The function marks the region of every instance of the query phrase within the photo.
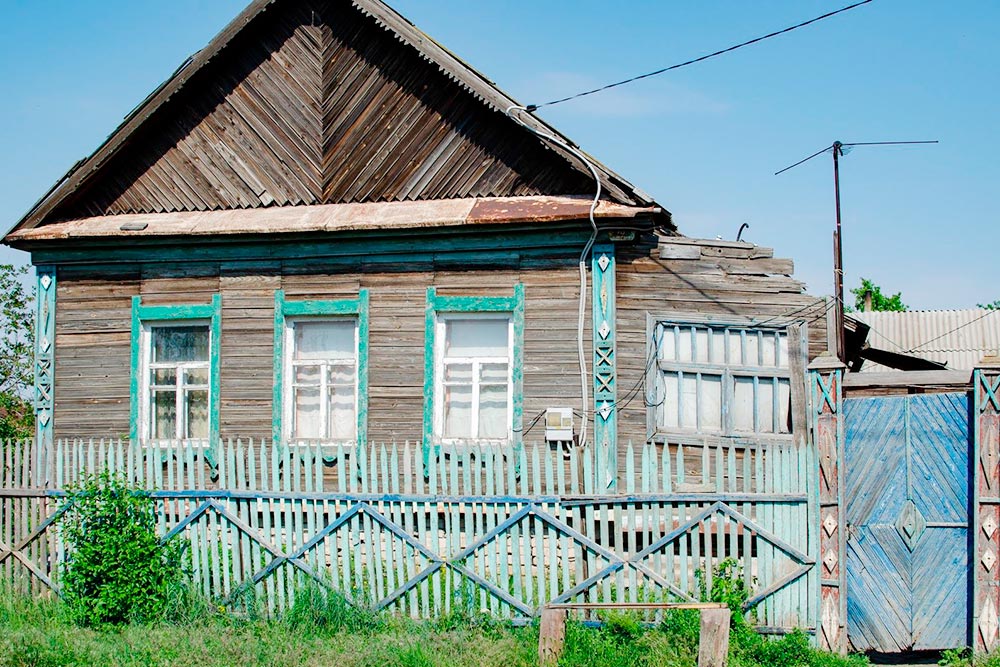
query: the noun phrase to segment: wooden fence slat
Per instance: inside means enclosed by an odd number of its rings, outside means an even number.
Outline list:
[[[306,445],[292,447],[236,438],[218,442],[211,453],[192,442],[142,444],[114,439],[56,441],[45,458],[51,490],[35,489],[37,460],[30,443],[4,443],[0,481],[0,540],[16,544],[36,526],[46,527],[15,553],[0,554],[0,577],[32,594],[58,584],[58,566],[67,556],[57,530],[45,523],[60,504],[61,490],[89,471],[105,468],[121,472],[131,482],[155,491],[158,530],[188,542],[195,584],[203,594],[259,606],[273,616],[290,607],[301,585],[316,578],[362,604],[385,602],[397,613],[417,617],[483,609],[499,617],[519,617],[536,612],[551,600],[640,603],[699,596],[699,585],[711,589],[714,568],[725,559],[738,559],[746,582],[761,596],[757,620],[775,628],[815,624],[813,590],[820,572],[812,566],[813,460],[809,447],[728,443],[624,445],[617,474],[599,442],[565,452],[548,444],[451,446],[425,454],[420,444]],[[604,487],[615,476],[617,487]]]

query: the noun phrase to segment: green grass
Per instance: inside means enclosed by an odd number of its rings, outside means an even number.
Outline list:
[[[107,665],[114,667],[178,666],[204,667],[231,666],[303,667],[332,665],[350,667],[513,667],[537,665],[537,627],[518,628],[482,616],[457,614],[429,623],[418,623],[356,609],[339,598],[308,590],[300,593],[296,605],[278,621],[236,616],[206,602],[190,601],[159,623],[98,630],[77,626],[64,605],[57,601],[36,601],[14,596],[0,596],[0,667],[30,667]],[[600,630],[572,622],[568,625],[566,649],[560,664],[566,667],[695,667],[697,656],[697,613],[672,613],[659,628],[646,628],[628,614],[607,614]],[[733,630],[730,664],[736,667],[852,667],[867,664],[863,658],[843,658],[811,649],[804,634],[792,634],[780,640],[766,640],[746,631]]]

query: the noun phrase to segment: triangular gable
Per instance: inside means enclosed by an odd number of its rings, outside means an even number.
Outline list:
[[[506,118],[502,111],[515,102],[378,0],[258,0],[137,109],[97,152],[71,173],[18,224],[15,231],[54,221],[115,214],[213,210],[379,201],[583,194],[593,191],[593,179],[583,164]],[[623,205],[656,205],[648,197],[599,164],[607,196]],[[535,118],[538,127],[554,133]]]

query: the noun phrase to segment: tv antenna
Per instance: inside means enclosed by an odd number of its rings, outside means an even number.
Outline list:
[[[841,204],[839,177],[839,158],[848,154],[855,146],[881,146],[931,144],[938,144],[938,140],[924,140],[920,141],[900,141],[854,142],[847,143],[838,141],[795,163],[774,173],[779,175],[805,163],[827,152],[831,152],[833,157],[836,223],[834,234],[834,286],[836,298],[836,333],[837,355],[840,360],[846,363],[845,354],[844,331],[844,303]]]

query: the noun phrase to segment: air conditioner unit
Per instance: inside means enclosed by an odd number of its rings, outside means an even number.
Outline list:
[[[547,442],[569,442],[573,441],[573,412],[572,408],[566,407],[550,408],[546,409],[545,422],[546,426],[545,433],[545,438]]]

